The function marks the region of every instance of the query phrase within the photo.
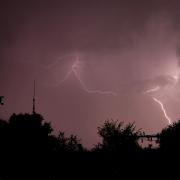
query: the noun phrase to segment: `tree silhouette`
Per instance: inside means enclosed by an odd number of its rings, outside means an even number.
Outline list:
[[[33,148],[36,152],[39,149],[44,149],[47,144],[48,138],[48,137],[52,131],[52,129],[49,123],[43,121],[43,117],[39,114],[17,114],[19,115],[14,114],[10,117],[9,121],[10,131],[12,140],[12,144],[15,143],[17,148],[23,146],[23,148],[30,149],[32,150]]]
[[[180,121],[179,121],[177,122],[176,122],[163,129],[160,134],[160,149],[165,152],[167,153],[171,153],[177,156],[178,154],[179,156],[180,148]]]
[[[159,135],[160,139],[159,144],[160,142],[160,153],[162,161],[162,165],[164,166],[165,164],[164,170],[167,166],[168,167],[166,173],[167,175],[167,171],[169,176],[174,179],[180,179],[179,168],[178,164],[180,160],[180,121],[177,121],[167,127],[163,129]]]
[[[135,125],[134,123],[130,123],[123,127],[123,122],[120,122],[112,120],[108,120],[100,127],[98,127],[98,134],[102,139],[102,144],[98,144],[97,148],[101,148],[104,150],[116,152],[120,151],[127,152],[125,153],[131,152],[139,148],[139,146],[137,142],[138,138],[139,131],[135,131]]]
[[[58,133],[56,144],[57,142],[57,147],[58,151],[63,152],[78,152],[83,150],[83,147],[81,143],[80,144],[80,139],[76,138],[78,137],[74,135],[70,135],[69,137],[65,137],[65,133],[63,132],[59,132],[59,135]]]
[[[49,139],[51,135],[52,129],[50,123],[44,121],[43,117],[39,114],[29,114],[13,114],[10,118],[8,124],[7,122],[8,128],[8,135],[3,139],[7,140],[8,144],[6,147],[6,151],[7,157],[6,162],[8,165],[8,172],[9,170],[8,177],[9,179],[13,178],[22,179],[34,179],[35,175],[41,179],[46,176],[47,171],[45,170],[48,166],[47,166],[50,161],[50,152]],[[42,169],[46,171],[43,172]],[[28,175],[29,173],[28,177],[24,177]]]

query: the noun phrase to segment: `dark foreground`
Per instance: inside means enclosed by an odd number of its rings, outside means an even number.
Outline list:
[[[50,123],[44,122],[42,116],[37,114],[32,114],[16,115],[12,115],[8,121],[0,120],[0,179],[5,180],[23,179],[24,180],[50,180],[73,179],[97,179],[124,180],[128,179],[149,180],[155,179],[172,180],[180,179],[179,163],[180,161],[179,149],[180,139],[180,123],[178,123],[168,127],[161,132],[159,136],[159,148],[155,149],[149,148],[144,149],[137,144],[139,132],[135,131],[134,124],[130,124],[124,127],[120,123],[112,121],[106,121],[102,126],[98,128],[98,134],[102,138],[102,142],[97,145],[91,150],[86,150],[82,145],[77,137],[73,135],[66,137],[61,131],[58,136],[54,136],[51,134],[52,130]]]

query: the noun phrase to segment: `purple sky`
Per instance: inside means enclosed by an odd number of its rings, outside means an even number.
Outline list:
[[[121,1],[113,0],[56,0],[35,0],[17,1],[3,0],[0,5],[0,81],[1,85],[0,94],[5,96],[5,105],[0,110],[0,117],[6,119],[13,113],[32,112],[33,80],[36,79],[37,89],[37,98],[36,110],[43,115],[47,121],[51,121],[54,129],[76,134],[81,138],[84,145],[89,146],[99,141],[96,128],[109,118],[118,119],[125,122],[136,122],[137,129],[142,128],[149,133],[156,133],[169,124],[160,106],[153,98],[157,99],[162,102],[167,113],[172,122],[180,118],[180,83],[178,79],[180,70],[180,36],[179,9],[180,5],[179,1],[167,0],[153,0],[149,1],[139,0],[127,0]],[[147,93],[147,90],[156,88],[154,91]]]

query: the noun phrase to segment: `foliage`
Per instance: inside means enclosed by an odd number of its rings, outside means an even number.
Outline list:
[[[74,152],[81,151],[83,148],[81,144],[80,143],[80,139],[76,138],[78,137],[74,135],[70,135],[69,137],[65,137],[65,133],[63,132],[59,132],[59,134],[57,138],[58,142],[58,149],[61,151]]]
[[[160,146],[161,150],[168,152],[178,153],[179,155],[180,147],[180,121],[179,121],[177,122],[176,122],[163,129],[160,134]]]
[[[108,120],[100,127],[98,127],[98,134],[102,139],[102,144],[98,144],[98,148],[100,147],[105,150],[112,151],[124,151],[128,152],[133,151],[138,148],[139,148],[139,146],[137,142],[138,138],[138,136],[137,135],[141,132],[135,130],[135,125],[134,123],[130,123],[123,127],[123,123],[121,121],[120,123],[117,121],[112,120]]]

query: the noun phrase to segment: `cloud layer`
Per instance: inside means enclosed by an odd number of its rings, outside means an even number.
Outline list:
[[[39,1],[32,1],[4,1],[1,6],[0,17],[1,28],[0,33],[0,56],[1,60],[0,73],[1,92],[6,98],[6,104],[1,111],[2,117],[6,118],[11,112],[20,112],[31,111],[32,107],[32,98],[33,80],[36,79],[37,83],[37,111],[43,114],[47,120],[51,121],[53,126],[56,130],[61,129],[66,131],[75,133],[82,137],[86,145],[91,145],[97,141],[96,128],[104,121],[108,118],[115,118],[125,122],[136,121],[138,128],[143,128],[149,132],[157,132],[163,127],[168,125],[158,105],[153,101],[152,97],[155,96],[163,102],[167,110],[170,117],[175,121],[179,116],[178,107],[180,103],[178,98],[180,53],[179,30],[180,28],[178,16],[179,10],[178,8],[179,2],[175,1],[164,0],[145,2],[141,0],[133,1],[103,1],[105,0],[93,1],[55,1],[51,2],[47,0]],[[90,90],[112,91],[117,93],[117,97],[95,93],[89,93],[84,90],[80,82],[74,73],[71,73],[63,83],[60,83],[71,69],[78,56],[79,58],[79,63],[77,67],[77,72],[81,80],[86,86]],[[143,93],[149,89],[155,88],[159,87],[158,91],[147,94]]]

